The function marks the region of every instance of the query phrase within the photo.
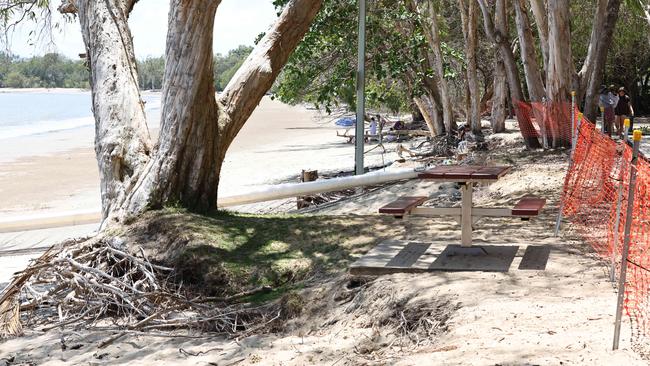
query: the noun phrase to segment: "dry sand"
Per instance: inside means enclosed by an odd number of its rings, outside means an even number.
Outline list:
[[[55,330],[6,341],[0,347],[0,359],[14,357],[15,362],[34,362],[38,364],[242,365],[583,365],[643,365],[647,364],[631,349],[629,321],[625,318],[621,350],[613,352],[611,346],[616,295],[607,277],[607,268],[594,257],[589,247],[567,230],[558,238],[552,234],[559,190],[566,167],[566,155],[559,153],[522,153],[516,134],[503,134],[490,137],[495,145],[487,162],[484,155],[472,156],[479,163],[512,164],[516,168],[497,183],[477,189],[477,204],[488,206],[511,206],[521,196],[533,192],[549,199],[548,207],[541,216],[527,222],[509,218],[484,219],[477,224],[476,242],[488,245],[517,245],[520,249],[508,272],[443,272],[385,275],[352,289],[342,267],[340,274],[308,286],[303,292],[307,303],[302,315],[289,323],[283,332],[232,340],[218,337],[189,338],[131,334],[103,348],[97,346],[113,333]],[[444,201],[454,201],[458,191],[451,185],[412,181],[367,194],[326,208],[321,212],[373,214],[379,206],[399,194],[426,194]],[[405,220],[387,220],[400,232],[393,238],[431,242],[437,253],[446,245],[459,242],[459,228],[456,222],[443,218],[409,218]],[[438,323],[439,333],[422,339],[418,347],[399,338],[393,322],[423,309],[433,309],[431,319]],[[519,270],[518,266],[523,250],[530,244],[550,246],[551,253],[545,270]],[[368,225],[386,233],[386,220],[368,214]]]

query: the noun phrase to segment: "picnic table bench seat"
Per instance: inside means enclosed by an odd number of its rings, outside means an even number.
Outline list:
[[[427,200],[428,200],[428,196],[403,196],[405,197],[400,197],[396,200],[386,205],[379,208],[379,213],[392,215],[397,218],[401,218],[411,212],[411,210],[420,205]]]
[[[512,210],[512,216],[522,217],[522,219],[527,219],[533,216],[537,216],[545,205],[546,199],[534,196],[528,195],[521,198]]]

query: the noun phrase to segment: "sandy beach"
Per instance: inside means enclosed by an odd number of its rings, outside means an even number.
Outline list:
[[[318,111],[301,106],[290,106],[265,97],[230,147],[222,170],[219,194],[224,195],[242,192],[254,186],[296,180],[302,169],[314,169],[323,172],[336,172],[354,169],[354,146],[345,139],[336,136],[337,129],[333,123],[333,117],[322,114]],[[0,145],[0,219],[37,214],[100,209],[99,177],[93,148],[94,129],[90,126],[44,134],[4,139]],[[382,165],[382,157],[378,149],[366,155],[366,166]],[[81,90],[51,90],[32,89],[22,92],[29,93],[40,92],[89,93]],[[150,131],[155,135],[160,120],[148,120]],[[396,157],[394,152],[383,155],[386,162]],[[4,88],[1,92],[16,92]],[[144,92],[150,96],[156,93]]]

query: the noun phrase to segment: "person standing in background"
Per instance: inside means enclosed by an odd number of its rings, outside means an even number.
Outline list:
[[[615,121],[615,112],[614,110],[618,102],[618,98],[615,94],[615,87],[616,86],[612,85],[608,88],[603,85],[600,92],[599,99],[599,105],[603,111],[603,132],[610,136],[611,136],[612,132],[612,128]]]
[[[624,87],[620,87],[618,90],[618,100],[615,109],[615,120],[616,134],[621,137],[623,136],[623,133],[628,133],[628,131],[623,131],[624,127],[624,120],[629,117],[634,115],[634,111],[631,102],[630,97],[628,96]]]

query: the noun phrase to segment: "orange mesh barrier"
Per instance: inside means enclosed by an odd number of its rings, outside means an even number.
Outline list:
[[[615,266],[616,274],[620,274],[621,256],[624,239],[624,233],[632,154],[632,147],[620,141],[615,141],[595,128],[594,124],[584,119],[579,125],[577,139],[570,166],[565,179],[562,195],[563,215],[573,226],[581,237],[587,242],[602,259]],[[637,165],[637,180],[633,210],[624,305],[625,311],[632,321],[634,341],[637,346],[644,344],[650,334],[650,223],[650,163],[640,156]],[[618,231],[615,223],[619,216]],[[620,196],[620,210],[618,205]]]
[[[538,138],[543,145],[549,147],[567,147],[571,145],[572,134],[571,113],[571,102],[560,102],[530,103],[518,101],[515,104],[515,110],[519,127],[524,138]],[[579,113],[576,108],[574,117]],[[574,128],[578,124],[574,123]]]

